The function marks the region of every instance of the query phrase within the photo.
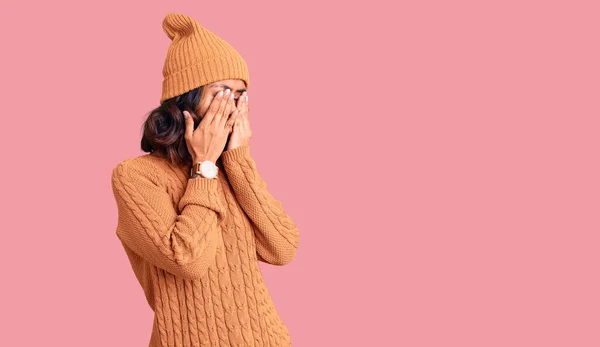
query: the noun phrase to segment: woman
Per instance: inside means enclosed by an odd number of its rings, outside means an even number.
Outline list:
[[[259,261],[275,265],[285,265],[294,258],[299,241],[299,230],[280,204],[269,192],[257,169],[249,149],[251,133],[248,120],[248,73],[245,61],[231,46],[188,16],[169,12],[163,21],[163,28],[171,40],[163,72],[161,105],[150,113],[144,125],[142,148],[148,154],[123,160],[112,170],[112,186],[118,209],[118,222],[116,234],[123,246],[135,275],[143,289],[148,303],[155,313],[149,346],[291,346],[290,335],[274,306],[258,265]]]

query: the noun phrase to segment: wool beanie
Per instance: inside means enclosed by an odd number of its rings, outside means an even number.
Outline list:
[[[245,81],[247,90],[249,86],[249,74],[247,65],[244,59],[232,46],[212,32],[202,26],[194,19],[186,15],[175,13],[168,13],[164,19],[162,25],[165,32],[172,41],[169,47],[163,69],[162,95],[160,103],[172,97],[177,96],[198,87],[221,80],[230,79],[240,79]]]

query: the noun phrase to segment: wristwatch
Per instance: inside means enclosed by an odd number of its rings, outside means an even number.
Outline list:
[[[198,162],[193,164],[189,175],[193,178],[200,176],[206,178],[215,178],[217,175],[219,169],[214,162],[208,160],[204,160],[206,161]]]

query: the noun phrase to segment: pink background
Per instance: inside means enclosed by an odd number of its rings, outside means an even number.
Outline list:
[[[121,160],[138,155],[141,124],[146,112],[159,105],[162,64],[170,41],[160,27],[165,13],[172,11],[190,15],[235,46],[250,64],[251,152],[273,195],[280,199],[302,232],[296,259],[284,268],[261,264],[270,292],[296,346],[600,346],[599,216],[600,202],[599,128],[600,102],[599,8],[592,1],[411,1],[193,2],[103,1],[3,2],[0,9],[2,112],[2,265],[0,346],[146,346],[153,318],[116,236],[116,209],[110,185],[110,171]]]

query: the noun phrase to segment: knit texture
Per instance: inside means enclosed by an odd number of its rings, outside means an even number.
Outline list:
[[[177,96],[200,86],[226,79],[238,79],[245,80],[247,90],[250,84],[249,73],[246,61],[231,45],[211,31],[201,25],[191,17],[176,13],[168,13],[163,20],[163,30],[172,41],[169,47],[163,68],[162,93],[160,103],[169,98]]]
[[[265,284],[258,262],[280,265],[288,264],[294,257],[299,243],[299,230],[280,202],[271,195],[250,154],[249,144],[222,152],[218,178],[189,177],[190,165],[175,165],[164,159],[148,154],[123,160],[112,170],[112,186],[118,209],[117,236],[124,248],[134,273],[144,292],[147,302],[154,312],[154,320],[149,347],[226,346],[285,347],[292,346],[289,331],[280,318]]]

